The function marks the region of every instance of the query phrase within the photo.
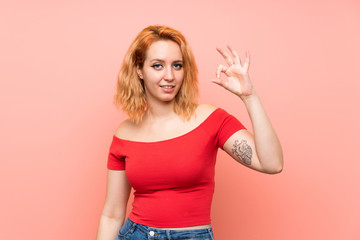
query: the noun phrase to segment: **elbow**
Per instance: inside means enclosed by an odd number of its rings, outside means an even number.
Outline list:
[[[271,175],[276,174],[277,174],[281,173],[283,169],[282,166],[278,166],[280,167],[275,167],[266,169],[263,171],[261,172],[268,174],[273,174]]]
[[[283,169],[283,165],[281,163],[281,165],[273,169],[274,170],[270,173],[273,174],[277,174],[281,173]]]
[[[105,205],[101,214],[101,216],[112,221],[123,221],[126,215],[126,208],[124,207],[118,207],[110,205],[105,203]]]
[[[283,168],[281,167],[277,167],[279,168],[273,168],[266,171],[265,172],[265,173],[270,174],[278,174],[282,172]]]
[[[274,166],[273,166],[271,174],[277,174],[282,172],[283,168],[283,155],[281,150],[280,154],[279,154],[274,158],[276,159],[275,162]]]
[[[273,164],[272,166],[268,166],[265,170],[264,168],[264,173],[271,174],[278,174],[282,172],[283,170],[283,161],[282,157],[280,158],[276,161],[276,164]]]

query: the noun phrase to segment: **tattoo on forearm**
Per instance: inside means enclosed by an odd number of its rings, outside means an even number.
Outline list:
[[[235,141],[233,145],[232,153],[236,155],[239,159],[241,161],[247,165],[251,165],[252,152],[252,148],[248,145],[246,140],[241,140],[240,144],[239,141],[240,140],[235,140]]]

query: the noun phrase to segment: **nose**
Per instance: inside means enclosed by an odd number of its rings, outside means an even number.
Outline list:
[[[170,81],[174,80],[174,75],[172,67],[167,67],[165,71],[165,75],[164,78],[166,81]]]

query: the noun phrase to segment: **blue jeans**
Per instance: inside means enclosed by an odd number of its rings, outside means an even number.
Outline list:
[[[151,239],[170,240],[184,239],[189,240],[214,240],[212,228],[211,227],[203,229],[187,230],[163,230],[135,223],[128,218],[127,218],[126,222],[119,231],[118,235],[116,240],[128,239],[133,240],[147,240]]]

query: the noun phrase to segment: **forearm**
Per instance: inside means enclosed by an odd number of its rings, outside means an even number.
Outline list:
[[[281,171],[283,166],[283,157],[281,145],[274,129],[264,109],[258,96],[254,90],[252,95],[241,98],[245,104],[251,120],[253,128],[254,140],[256,153],[258,157],[259,161],[264,172],[273,173],[277,173]]]
[[[124,217],[120,218],[113,218],[105,215],[101,215],[100,221],[98,229],[97,236],[96,240],[115,240],[117,236],[119,230],[123,224],[124,222]]]

